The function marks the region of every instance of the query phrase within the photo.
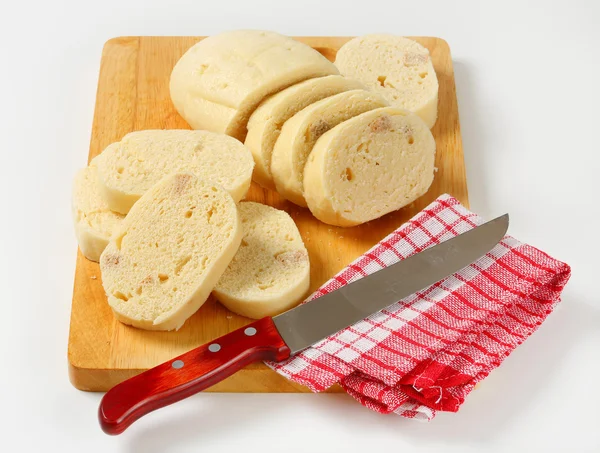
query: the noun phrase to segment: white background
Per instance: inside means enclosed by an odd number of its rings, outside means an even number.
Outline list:
[[[0,450],[7,451],[147,452],[258,451],[316,452],[453,451],[600,451],[600,328],[598,203],[600,103],[600,1],[533,2],[366,1],[189,1],[94,1],[2,2],[0,9],[0,241],[1,317],[0,336]],[[95,420],[100,394],[78,392],[68,382],[66,349],[76,246],[70,218],[70,182],[77,168],[86,165],[101,50],[106,39],[121,35],[205,35],[235,28],[265,28],[292,35],[354,35],[376,32],[443,37],[449,42],[453,56],[472,209],[489,218],[508,211],[511,216],[510,233],[571,264],[574,272],[560,306],[547,322],[470,396],[458,414],[441,414],[428,425],[372,413],[344,395],[297,395],[203,394],[145,417],[119,437],[104,436]]]

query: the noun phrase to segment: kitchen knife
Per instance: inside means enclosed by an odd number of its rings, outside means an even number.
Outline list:
[[[472,263],[490,251],[505,236],[510,218],[506,214],[493,220],[347,285],[335,291],[272,318],[268,317],[261,319],[144,372],[117,385],[105,394],[99,406],[99,419],[102,429],[109,434],[119,434],[140,417],[154,410],[181,400],[205,389],[226,378],[245,366],[256,361],[281,361],[331,335],[439,281]]]

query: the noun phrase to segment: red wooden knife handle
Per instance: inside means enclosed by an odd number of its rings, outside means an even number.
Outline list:
[[[199,347],[125,381],[109,390],[104,396],[99,406],[99,421],[104,432],[112,435],[121,433],[136,420],[149,412],[181,400],[205,389],[228,377],[243,367],[255,361],[280,361],[290,357],[290,350],[281,337],[270,317],[266,317],[219,338],[208,344]]]

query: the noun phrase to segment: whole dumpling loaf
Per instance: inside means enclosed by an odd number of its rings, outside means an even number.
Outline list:
[[[347,42],[337,53],[335,63],[342,75],[360,81],[370,89],[382,95],[391,105],[416,113],[426,124],[431,129],[437,120],[438,88],[438,81],[428,49],[413,40],[389,34],[373,34],[355,38]]]
[[[267,96],[291,85],[306,79],[340,73],[335,66],[314,49],[293,39],[274,32],[254,30],[235,30],[205,38],[187,51],[176,64],[171,74],[170,85],[171,98],[180,115],[195,129],[202,129],[228,134],[240,140],[245,139],[247,120],[260,102]]]

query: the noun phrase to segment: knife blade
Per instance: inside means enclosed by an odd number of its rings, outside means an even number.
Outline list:
[[[504,236],[508,227],[508,215],[506,214],[457,236],[405,259],[310,302],[299,306],[273,318],[276,327],[293,354],[312,345],[329,336],[435,283],[467,266],[491,250]]]
[[[503,238],[508,228],[509,218],[506,214],[342,287],[335,291],[274,317],[263,318],[118,384],[106,393],[101,401],[98,414],[101,427],[108,434],[119,434],[143,415],[197,393],[225,379],[243,367],[255,361],[281,361],[333,334],[435,283],[467,266],[486,254]]]

